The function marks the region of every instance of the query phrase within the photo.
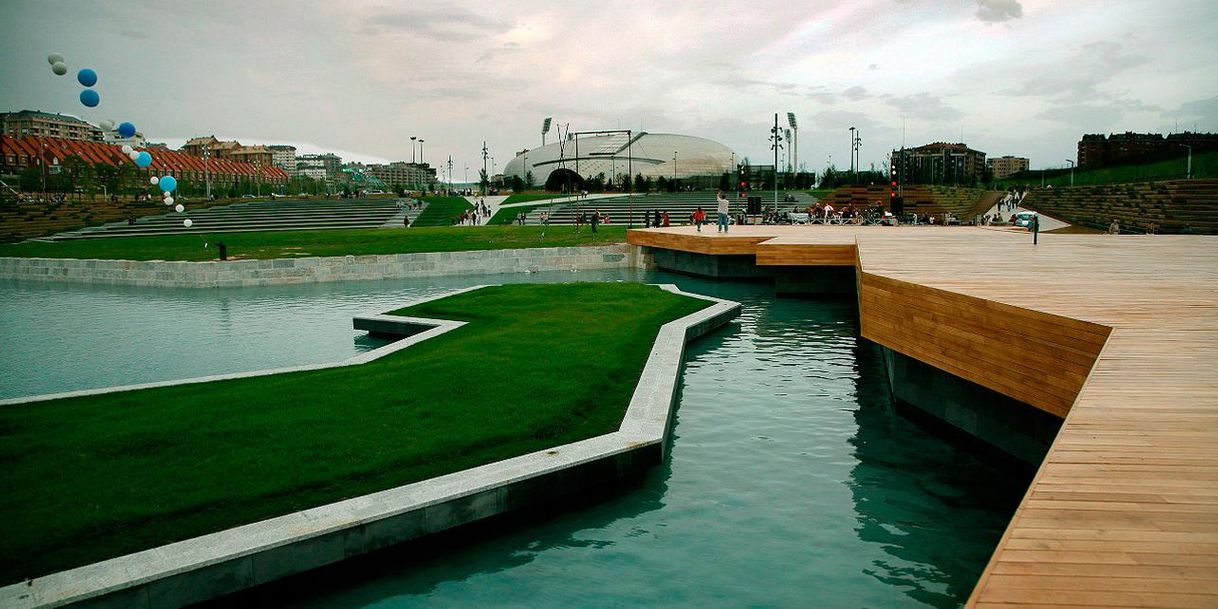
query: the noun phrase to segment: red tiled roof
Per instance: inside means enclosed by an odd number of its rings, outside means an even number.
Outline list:
[[[8,154],[37,159],[41,150],[45,149],[47,163],[62,162],[69,156],[76,155],[91,163],[103,163],[115,166],[133,162],[122,154],[120,145],[89,141],[29,136],[18,138],[0,135],[0,150],[6,158],[1,160],[6,163]],[[147,172],[165,172],[177,174],[185,171],[202,173],[205,169],[203,159],[181,152],[162,149],[149,150],[153,157],[153,162]],[[274,166],[258,168],[251,164],[220,159],[211,159],[207,164],[206,170],[216,176],[240,176],[253,177],[259,173],[267,179],[286,180],[289,176],[285,170]]]

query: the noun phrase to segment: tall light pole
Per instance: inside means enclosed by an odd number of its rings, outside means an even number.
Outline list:
[[[771,130],[771,134],[772,146],[774,153],[774,210],[778,211],[778,168],[779,170],[778,159],[779,150],[782,146],[781,143],[783,136],[778,121],[779,117],[778,113],[774,113],[774,125]]]
[[[1191,145],[1179,144],[1179,146],[1187,149],[1188,153],[1187,158],[1186,175],[1186,179],[1191,179],[1191,165],[1192,147]]]
[[[1070,159],[1065,159],[1070,165],[1071,172],[1070,173],[1070,184],[1073,188],[1074,184],[1074,173],[1075,161]]]
[[[410,139],[412,143],[412,164],[416,163],[415,152],[415,145],[417,138],[416,136],[411,136]]]
[[[546,135],[550,129],[552,120],[552,117],[548,117],[544,119],[542,129],[542,145],[545,146],[545,141]]]
[[[675,150],[673,153],[673,181],[675,185],[677,178],[677,166],[678,154]]]
[[[794,158],[794,165],[797,175],[799,171],[798,156],[798,131],[796,118],[793,112],[788,112],[787,115],[789,125],[793,133],[792,150]]]
[[[486,182],[483,186],[480,179],[480,186],[484,196],[489,188],[490,180],[490,174],[487,173],[487,161],[489,157],[488,150],[485,140],[484,141],[482,151],[483,166],[482,170],[482,174],[486,176]]]
[[[854,163],[855,138],[854,134],[855,128],[854,126],[849,127],[850,135],[850,171],[852,175],[852,184],[854,180],[853,176],[855,172]]]
[[[857,174],[861,169],[861,155],[859,154],[861,146],[861,129],[855,129],[852,156],[853,154],[853,163],[855,167],[855,182],[858,182]]]
[[[419,162],[425,165],[424,149],[423,146],[425,140],[421,138],[418,140],[419,144]]]
[[[205,144],[203,147],[203,154],[205,173],[205,199],[211,201],[211,199],[209,165],[210,150],[209,146]]]

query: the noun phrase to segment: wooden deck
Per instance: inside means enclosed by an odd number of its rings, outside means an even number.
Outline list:
[[[764,265],[857,265],[862,336],[1065,418],[1064,424],[969,600],[968,607],[1218,607],[1218,237],[1174,236],[1041,235],[1036,247],[1027,233],[998,229],[955,227],[796,227],[734,227],[727,237],[684,227],[630,231],[631,244],[705,253],[752,253]]]

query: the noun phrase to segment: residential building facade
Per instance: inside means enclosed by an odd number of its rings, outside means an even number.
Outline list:
[[[917,147],[895,150],[891,152],[892,166],[897,171],[897,179],[903,183],[944,184],[972,183],[982,179],[986,165],[986,153],[969,148],[965,143],[953,143],[937,142]]]
[[[15,112],[0,113],[0,133],[13,137],[33,136],[88,141],[102,141],[103,137],[101,129],[74,116],[61,114],[27,110]]]
[[[1004,178],[1029,169],[1030,165],[1029,159],[1025,157],[1017,157],[1008,155],[1000,157],[986,159],[986,166],[993,178]]]
[[[1077,150],[1077,163],[1079,167],[1097,167],[1141,159],[1166,158],[1184,155],[1190,147],[1193,153],[1218,149],[1218,134],[1185,132],[1171,134],[1164,136],[1160,134],[1127,132],[1118,134],[1085,134],[1079,142]]]
[[[267,146],[272,155],[272,164],[283,169],[292,175],[295,175],[296,167],[296,147],[288,145],[271,145]]]

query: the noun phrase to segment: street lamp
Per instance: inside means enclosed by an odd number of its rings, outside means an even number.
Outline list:
[[[417,139],[417,137],[415,136],[411,136],[410,139],[412,143],[412,164],[416,162],[415,153],[415,143]]]
[[[211,200],[210,181],[209,167],[210,149],[208,145],[204,144],[202,150],[203,150],[203,154],[205,173],[205,198],[209,201]]]
[[[423,146],[425,140],[421,138],[418,140],[419,146],[419,162],[425,165],[424,149]]]
[[[1071,181],[1070,184],[1073,188],[1074,184],[1074,173],[1075,161],[1070,159],[1065,159],[1070,165],[1071,172],[1070,177]]]
[[[673,153],[673,180],[675,185],[677,178],[677,164],[678,154],[675,150]]]
[[[856,129],[854,126],[849,127],[850,135],[850,171],[853,177],[855,169],[854,168],[854,161],[855,139],[854,132]]]
[[[794,164],[796,175],[799,171],[798,158],[798,131],[796,118],[794,112],[788,112],[787,114],[788,122],[794,136],[792,143],[792,151],[794,158]]]

